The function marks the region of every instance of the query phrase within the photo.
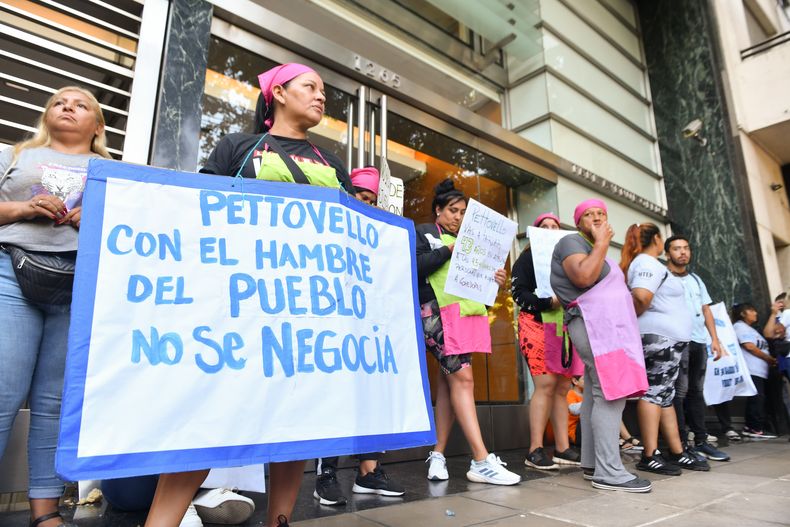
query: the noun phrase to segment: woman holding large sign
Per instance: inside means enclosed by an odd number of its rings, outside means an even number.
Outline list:
[[[445,284],[457,235],[467,207],[467,197],[457,189],[449,178],[436,185],[432,207],[436,215],[436,222],[417,226],[417,241],[416,252],[421,314],[427,348],[439,363],[441,372],[438,378],[436,400],[436,427],[437,443],[427,460],[429,464],[428,480],[448,480],[444,451],[454,421],[456,417],[472,450],[473,459],[466,477],[471,481],[501,485],[513,485],[522,480],[520,476],[507,470],[496,455],[488,452],[483,441],[476,412],[471,357],[472,352],[491,353],[490,333],[486,305],[445,293]],[[505,283],[506,272],[501,269],[496,272],[495,279],[500,286]]]
[[[555,366],[560,365],[564,338],[561,309],[558,297],[539,298],[536,294],[537,285],[531,247],[527,246],[513,266],[511,291],[513,299],[520,307],[518,322],[519,341],[522,353],[526,359],[535,387],[529,406],[530,434],[530,445],[525,464],[536,469],[557,469],[561,465],[580,465],[580,454],[570,447],[568,433],[568,405],[566,397],[571,386],[571,372],[569,368],[561,374]],[[533,227],[554,230],[560,230],[560,219],[552,213],[538,215]],[[543,450],[543,438],[549,418],[554,431],[555,448],[553,457],[549,457]]]
[[[294,182],[344,189],[353,193],[353,186],[342,162],[330,152],[314,146],[307,138],[308,130],[319,124],[324,114],[325,98],[323,80],[314,70],[301,64],[290,63],[270,69],[259,76],[261,92],[256,113],[256,134],[229,134],[220,140],[201,172],[229,176],[239,176],[273,181]],[[207,475],[209,470],[160,475],[155,497],[146,522],[146,527],[174,527],[178,525],[195,493]],[[304,471],[305,461],[270,463],[269,500],[266,525],[286,525],[296,500]]]
[[[618,442],[621,419],[627,397],[641,395],[647,388],[644,363],[634,307],[622,273],[615,262],[606,256],[614,232],[608,221],[607,207],[603,201],[592,199],[580,203],[573,212],[578,233],[566,236],[559,241],[553,253],[551,267],[551,285],[566,312],[565,319],[571,339],[585,366],[584,381],[586,393],[582,405],[581,419],[583,440],[581,462],[585,479],[591,480],[594,488],[632,492],[650,492],[651,483],[628,472],[622,464]]]
[[[55,473],[55,458],[69,325],[71,293],[81,214],[81,201],[89,159],[96,157],[110,157],[105,146],[104,119],[98,102],[90,92],[77,87],[65,87],[54,93],[47,102],[34,137],[5,150],[0,157],[0,276],[0,364],[0,458],[4,452],[16,414],[27,398],[31,409],[29,443],[29,496],[32,520],[31,527],[50,527],[63,524],[58,512],[58,503],[65,486]],[[42,269],[37,263],[59,268],[58,272],[35,272]]]

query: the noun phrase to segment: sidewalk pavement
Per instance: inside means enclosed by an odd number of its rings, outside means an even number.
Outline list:
[[[345,469],[338,471],[338,479],[350,502],[339,508],[319,505],[312,495],[316,476],[306,475],[291,521],[291,527],[428,527],[493,526],[566,527],[570,526],[633,527],[637,526],[676,527],[773,527],[790,525],[790,444],[785,436],[774,440],[757,440],[721,447],[733,457],[729,462],[711,462],[711,472],[684,472],[680,477],[665,477],[644,473],[653,483],[653,491],[647,495],[594,490],[578,468],[564,468],[558,471],[539,471],[524,467],[525,451],[496,452],[511,468],[525,479],[517,486],[501,487],[468,482],[465,477],[469,462],[467,455],[448,458],[449,482],[431,482],[426,479],[426,465],[420,461],[383,465],[391,477],[406,487],[407,493],[402,499],[350,494],[356,470]],[[139,527],[145,522],[145,512],[122,513],[104,505],[97,507],[65,508],[62,515],[79,527]],[[262,526],[266,514],[266,495],[248,494],[255,501],[256,511],[244,526]],[[0,527],[28,527],[29,512],[0,513]],[[628,468],[633,471],[637,456],[624,455]]]
[[[653,490],[646,495],[594,490],[577,469],[566,469],[510,487],[469,484],[474,489],[457,494],[292,523],[296,527],[320,526],[325,527],[501,526],[560,527],[577,526],[602,527],[671,526],[762,527],[790,525],[790,443],[785,439],[751,441],[725,448],[732,458],[729,462],[711,462],[711,472],[685,472],[678,478],[644,473],[653,483]],[[514,466],[512,461],[508,468],[521,474],[539,472]],[[451,472],[451,478],[465,477],[462,471]],[[636,459],[630,457],[630,471]]]

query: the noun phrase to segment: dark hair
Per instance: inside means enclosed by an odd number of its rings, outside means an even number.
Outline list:
[[[253,133],[256,134],[261,134],[269,131],[269,127],[265,124],[265,121],[273,117],[274,111],[274,104],[268,105],[266,104],[262,91],[259,95],[256,105]],[[287,88],[291,81],[290,80],[282,84],[282,88]]]
[[[652,242],[656,235],[660,235],[660,231],[656,225],[651,223],[644,223],[640,224],[632,224],[626,232],[624,244],[621,250],[621,256],[620,267],[625,274],[631,263],[637,255],[642,253]]]
[[[437,207],[442,209],[447,206],[460,200],[467,202],[467,197],[459,190],[455,188],[453,181],[450,178],[446,178],[434,187],[434,193],[435,195],[432,204],[432,211],[435,212]]]
[[[732,308],[731,319],[733,323],[743,320],[744,313],[748,310],[752,310],[757,311],[756,307],[753,304],[746,302],[734,304]]]
[[[781,292],[774,300],[775,302],[780,301],[784,301],[787,297],[787,293],[785,292]]]
[[[679,240],[686,241],[689,245],[690,247],[690,242],[688,238],[682,235],[674,235],[668,238],[667,238],[664,244],[664,248],[665,252],[669,252],[670,247],[672,242],[678,241]]]

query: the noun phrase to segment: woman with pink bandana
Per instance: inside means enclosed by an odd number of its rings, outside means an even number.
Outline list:
[[[355,197],[359,200],[373,206],[377,206],[377,201],[380,179],[380,173],[374,166],[368,166],[351,170],[351,180],[354,187]]]
[[[591,198],[579,204],[574,211],[574,220],[579,232],[563,237],[554,249],[551,265],[551,285],[565,311],[565,320],[571,340],[584,364],[585,397],[582,404],[581,419],[583,443],[581,461],[585,479],[591,480],[593,488],[630,492],[649,492],[652,487],[650,482],[626,471],[621,461],[618,440],[621,420],[626,398],[643,394],[648,389],[639,330],[631,296],[617,263],[606,257],[614,229],[609,225],[606,203]]]
[[[256,112],[255,134],[228,134],[218,143],[201,172],[220,175],[262,179],[272,181],[297,182],[302,178],[291,170],[292,161],[310,184],[344,189],[351,194],[354,189],[342,162],[330,152],[315,146],[307,139],[307,131],[320,123],[324,113],[325,101],[324,85],[320,76],[312,69],[301,64],[289,63],[272,68],[259,76],[261,95]],[[145,527],[175,527],[179,525],[190,502],[208,473],[208,467],[204,470],[161,475]],[[269,465],[269,499],[266,525],[286,526],[296,500],[304,472],[305,461],[276,462]],[[281,148],[291,160],[284,159],[278,152]]]
[[[580,465],[580,454],[570,447],[568,435],[561,431],[568,430],[568,410],[566,397],[571,386],[571,377],[582,373],[582,368],[559,368],[565,342],[560,305],[556,295],[540,299],[535,292],[537,288],[531,245],[528,245],[514,263],[511,274],[511,291],[513,299],[519,306],[518,335],[521,350],[526,360],[535,388],[529,403],[530,445],[525,464],[530,467],[545,470],[558,469],[560,465]],[[550,212],[539,215],[533,223],[534,227],[553,230],[560,230],[560,218]],[[544,450],[543,439],[549,419],[555,432],[555,448],[551,457]]]

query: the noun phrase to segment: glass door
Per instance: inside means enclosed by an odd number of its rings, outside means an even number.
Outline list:
[[[505,215],[540,206],[556,211],[556,191],[554,186],[514,166],[475,148],[478,143],[476,136],[456,128],[398,100],[345,76],[319,68],[325,83],[327,101],[324,120],[309,133],[312,142],[332,152],[345,162],[348,169],[369,165],[380,167],[382,158],[386,158],[391,174],[405,181],[404,215],[418,224],[435,221],[431,205],[435,185],[445,178],[451,178],[466,195]],[[198,165],[202,166],[213,148],[223,135],[234,132],[252,132],[258,94],[257,75],[279,63],[305,60],[260,38],[236,44],[212,34],[203,104]],[[493,351],[492,355],[474,354],[475,400],[485,403],[510,403],[524,401],[524,372],[517,345],[514,306],[507,285],[501,291],[490,311]],[[542,192],[539,204],[527,199],[536,188]],[[438,373],[435,361],[428,361],[433,384]]]

